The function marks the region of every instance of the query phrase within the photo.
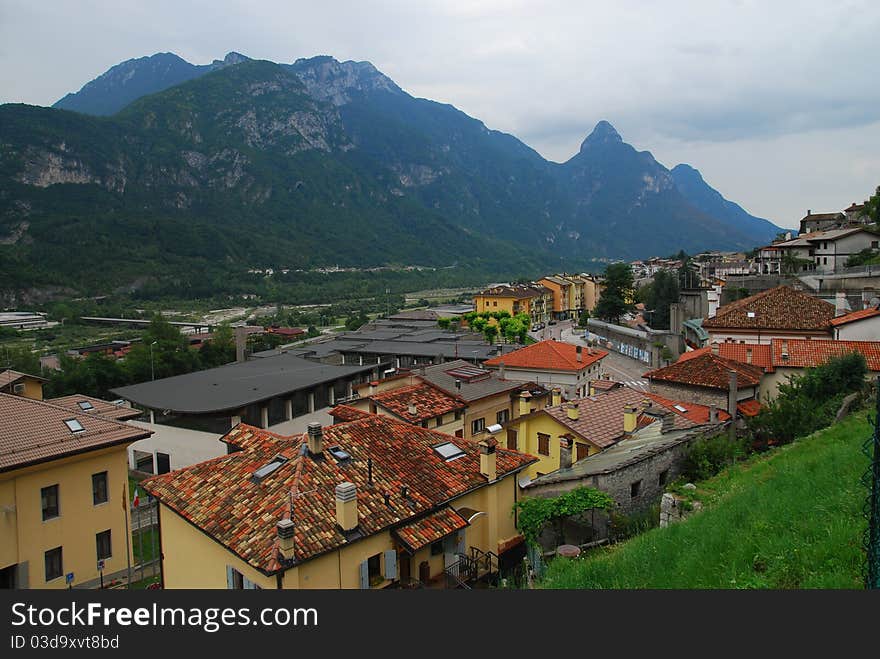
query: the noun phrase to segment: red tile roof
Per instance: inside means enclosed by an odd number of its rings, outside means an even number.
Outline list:
[[[358,409],[348,405],[337,405],[330,410],[329,413],[332,418],[338,422],[352,421],[370,416],[370,413],[366,411]]]
[[[669,399],[660,396],[656,394],[648,393],[646,395],[653,401],[670,411],[696,424],[701,425],[709,423],[710,417],[710,407],[689,402],[682,402]],[[729,413],[719,408],[717,411],[719,422],[727,421],[730,417]],[[684,408],[684,411],[676,408],[676,406]]]
[[[0,472],[80,453],[100,449],[149,437],[153,432],[144,429],[84,412],[78,412],[46,402],[8,394],[0,394]],[[74,432],[63,422],[74,419],[83,427],[82,431]]]
[[[348,540],[336,524],[335,486],[346,481],[356,484],[360,535],[368,536],[407,524],[446,505],[467,492],[486,485],[488,479],[480,473],[480,456],[478,444],[381,416],[373,415],[364,418],[323,428],[325,450],[319,459],[302,450],[303,436],[283,437],[242,423],[224,437],[224,441],[242,450],[143,481],[144,488],[175,512],[266,575],[291,567],[279,557],[276,541],[276,523],[289,515],[291,500],[295,525],[295,565],[344,545]],[[534,457],[499,447],[496,452],[498,478],[517,472],[536,461]],[[465,456],[445,462],[432,447],[442,443],[453,443]],[[288,461],[258,482],[253,481],[254,472],[280,455]],[[352,457],[340,463],[327,450],[337,445]],[[372,481],[368,481],[367,459],[372,459]],[[407,486],[407,498],[402,497],[401,486]],[[390,494],[387,506],[383,494]]]
[[[400,539],[413,554],[417,551],[430,544],[468,526],[468,522],[461,517],[453,508],[447,506],[425,517],[399,527],[394,530],[394,535]]]
[[[440,416],[447,413],[464,409],[468,406],[463,400],[451,395],[427,382],[417,384],[390,390],[370,395],[368,398],[394,414],[410,423],[417,423]],[[410,410],[410,404],[415,406],[414,414]]]
[[[486,361],[484,365],[497,367],[502,363],[508,368],[516,368],[544,370],[581,371],[607,356],[608,352],[594,348],[587,348],[557,341],[545,340],[525,347],[508,354],[497,356]],[[577,361],[577,350],[580,347],[582,361]]]
[[[711,352],[711,348],[708,346],[703,348],[687,351],[681,354],[676,363],[678,363],[692,359]]]
[[[880,316],[880,310],[872,308],[865,309],[856,311],[831,319],[831,326],[838,326],[876,316]]]
[[[616,381],[604,379],[597,379],[590,382],[590,386],[596,391],[607,391],[618,387],[623,386],[622,383]]]
[[[743,416],[750,417],[756,416],[760,411],[762,407],[761,403],[758,400],[752,399],[750,400],[743,401],[737,404],[737,409]]]
[[[649,379],[680,384],[699,386],[726,390],[729,386],[729,370],[737,371],[737,384],[738,388],[757,386],[764,371],[759,366],[747,364],[715,355],[710,352],[682,362],[677,362],[666,367],[649,371],[643,375]]]
[[[78,413],[92,414],[119,421],[136,418],[142,414],[141,410],[126,406],[115,404],[111,402],[96,398],[79,394],[75,394],[58,398],[46,399],[46,402],[63,407]],[[85,409],[79,403],[86,403],[92,407]]]
[[[729,342],[718,343],[720,356],[747,364],[750,363],[766,369],[772,369],[771,356],[771,346],[768,344],[744,344]]]
[[[797,368],[814,367],[822,364],[834,357],[854,352],[859,352],[865,357],[869,371],[880,371],[880,341],[854,341],[787,339],[789,340],[773,339],[772,344],[772,359],[775,367],[793,367]],[[788,358],[782,359],[783,348],[787,348]]]
[[[824,301],[786,286],[780,286],[720,307],[715,316],[704,320],[702,324],[703,328],[709,330],[732,329],[751,330],[827,331],[835,313],[834,306]],[[752,317],[747,316],[749,312],[754,313]]]

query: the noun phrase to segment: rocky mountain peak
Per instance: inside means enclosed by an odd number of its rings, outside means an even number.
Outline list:
[[[582,153],[586,148],[617,143],[622,143],[622,138],[610,122],[601,119],[596,125],[591,133],[582,143],[580,150]]]
[[[320,56],[306,59],[299,59],[290,66],[309,91],[310,95],[321,100],[329,101],[338,106],[351,102],[351,92],[366,92],[382,90],[397,93],[402,93],[399,87],[389,78],[376,69],[370,62],[364,61],[359,62],[351,61],[341,62],[330,56]]]

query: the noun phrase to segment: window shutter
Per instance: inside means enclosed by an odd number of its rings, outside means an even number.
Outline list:
[[[226,566],[227,585],[227,589],[234,589],[234,569],[230,566]]]
[[[256,584],[248,579],[248,578],[244,576],[242,577],[243,581],[243,585],[244,589],[257,589],[257,588]]]
[[[363,561],[359,566],[360,574],[360,589],[369,589],[370,586],[369,581],[369,569],[367,561]]]
[[[385,570],[384,575],[386,579],[393,580],[397,580],[397,555],[395,550],[387,550],[384,552]]]

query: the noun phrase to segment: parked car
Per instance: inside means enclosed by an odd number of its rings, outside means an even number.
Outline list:
[[[555,320],[550,320],[548,324],[551,326],[556,325],[557,323],[557,321]]]

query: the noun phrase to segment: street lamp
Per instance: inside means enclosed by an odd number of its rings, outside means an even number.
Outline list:
[[[150,345],[150,350],[151,372],[151,381],[155,379],[154,374],[154,365],[153,352],[153,348],[157,343],[157,341],[153,341]]]

